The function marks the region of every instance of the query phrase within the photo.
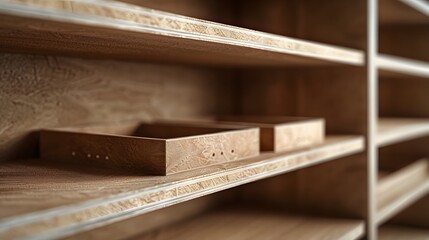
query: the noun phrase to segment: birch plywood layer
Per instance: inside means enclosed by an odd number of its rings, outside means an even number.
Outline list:
[[[191,199],[236,186],[343,156],[363,151],[363,138],[350,136],[328,136],[323,144],[308,149],[281,154],[267,153],[255,158],[213,166],[196,170],[164,177],[160,176],[131,176],[127,174],[121,175],[99,169],[84,171],[80,168],[63,169],[48,166],[38,165],[38,161],[27,161],[12,163],[4,163],[1,167],[1,180],[0,191],[2,195],[0,199],[0,212],[1,216],[0,225],[0,237],[5,238],[31,236],[39,236],[44,238],[66,236],[84,230],[100,226]]]
[[[107,56],[132,59],[148,59],[162,61],[177,61],[197,63],[208,63],[248,65],[294,65],[342,63],[346,64],[363,65],[363,53],[359,51],[299,40],[201,20],[180,16],[127,4],[113,1],[106,1],[70,0],[66,1],[2,0],[0,4],[0,28],[2,35],[0,42],[3,50],[27,51],[43,53],[59,53],[77,54],[85,56]]]
[[[153,122],[151,123],[138,123],[98,125],[80,128],[76,127],[42,130],[40,136],[40,151],[42,159],[56,161],[60,160],[80,164],[89,164],[101,167],[107,167],[129,169],[143,173],[162,175],[167,175],[216,164],[252,157],[259,155],[259,129],[236,126],[215,124],[194,124],[179,122]]]
[[[363,222],[359,220],[349,219],[321,218],[317,217],[294,215],[287,215],[286,213],[276,212],[240,209],[241,210],[219,210],[173,226],[169,226],[143,235],[130,238],[135,240],[140,239],[150,239],[165,240],[169,239],[192,240],[206,239],[210,240],[225,239],[231,240],[238,239],[292,239],[296,240],[319,239],[357,239],[362,236],[364,231]]]

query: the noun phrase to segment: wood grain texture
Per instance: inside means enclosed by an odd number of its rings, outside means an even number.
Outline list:
[[[232,75],[228,70],[211,69],[112,61],[102,61],[55,57],[24,55],[2,54],[0,58],[0,114],[3,118],[0,122],[0,160],[13,159],[21,157],[37,157],[37,137],[35,131],[40,129],[75,125],[99,123],[120,122],[132,120],[141,120],[189,118],[204,115],[214,115],[218,113],[228,114],[232,112],[231,99],[233,86]]]
[[[312,68],[310,72],[307,68],[285,69],[250,69],[241,74],[240,87],[243,93],[240,97],[239,112],[248,115],[267,115],[274,116],[278,115],[301,116],[325,119],[327,133],[351,133],[367,135],[368,131],[368,115],[367,74],[365,68],[342,67],[322,68]],[[255,187],[245,189],[242,194],[248,201],[254,201],[252,196],[263,194],[266,199],[259,199],[264,204],[271,205],[275,203],[280,206],[283,202],[294,209],[312,212],[318,212],[329,215],[364,218],[368,218],[369,185],[368,180],[369,158],[363,153],[327,163],[303,169],[292,176],[263,183]],[[290,186],[291,191],[285,190],[286,186]],[[256,99],[265,99],[257,102]]]
[[[260,69],[247,69],[239,75],[241,93],[238,106],[238,112],[244,115],[262,115],[277,116],[281,115],[292,116],[302,116],[314,118],[322,118],[325,120],[327,133],[361,134],[366,132],[366,84],[362,79],[366,78],[365,72],[363,68],[350,67],[322,67],[318,68],[312,68],[311,71],[306,68],[296,68],[280,69],[276,68]],[[338,109],[344,109],[344,111],[338,111]],[[263,98],[263,102],[258,100]]]
[[[100,127],[96,126],[91,131],[91,127],[85,127],[85,133],[80,132],[78,128],[63,128],[42,130],[40,134],[40,150],[41,158],[48,161],[61,161],[79,164],[93,165],[99,167],[109,167],[119,169],[126,169],[142,173],[161,175],[167,175],[216,164],[252,157],[259,155],[259,129],[215,124],[202,124],[178,122],[155,122],[151,123],[138,123],[134,125],[134,130],[121,132],[116,128],[124,128],[128,130],[128,127],[111,125],[112,130],[98,131]],[[115,131],[116,135],[110,133]],[[108,129],[108,125],[103,128]]]
[[[300,38],[326,43],[355,48],[358,49],[367,49],[367,25],[368,17],[367,12],[368,6],[366,1],[353,1],[331,0],[322,4],[318,1],[310,0],[297,0],[297,12],[296,10],[297,19],[295,23]]]
[[[325,133],[324,128],[325,124],[323,119],[315,119],[299,117],[275,116],[234,116],[223,116],[217,117],[218,121],[229,123],[229,122],[245,126],[252,126],[260,128],[260,144],[262,151],[273,151],[277,152],[284,151],[289,151],[322,143],[323,142]]]
[[[380,118],[378,123],[378,127],[377,140],[378,146],[384,146],[400,142],[409,140],[415,138],[423,137],[429,134],[429,120],[425,119],[414,118]]]
[[[2,30],[5,37],[0,38],[0,42],[3,50],[11,50],[49,53],[76,54],[90,56],[96,55],[132,59],[147,59],[159,61],[203,63],[215,64],[262,65],[300,65],[317,64],[328,65],[338,63],[356,65],[363,65],[363,55],[360,51],[304,41],[200,20],[166,13],[113,1],[75,1],[71,0],[62,2],[23,0],[7,0],[0,3]],[[29,31],[32,36],[32,41],[27,41]]]
[[[365,182],[367,178],[366,163],[367,165],[365,152],[345,157],[337,161],[334,161],[304,169],[296,172],[296,180],[297,184],[296,189],[295,196],[298,208],[307,213],[317,213],[329,216],[334,216],[358,218],[368,218],[367,212],[368,204],[367,200],[369,192],[362,186]]]
[[[104,239],[119,240],[132,238],[157,229],[174,224],[178,224],[182,222],[199,216],[218,207],[227,205],[233,198],[233,192],[231,191],[224,191],[195,199],[186,202],[171,206],[148,213],[140,215],[121,221],[86,231],[80,232],[71,236],[62,239],[72,240],[75,239]]]
[[[131,238],[130,239],[182,239],[192,240],[203,239],[260,239],[327,239],[357,239],[363,235],[363,222],[359,220],[349,219],[322,218],[309,216],[293,215],[285,213],[246,209],[236,209],[232,210],[218,210],[176,225],[170,226],[145,234]]]
[[[420,228],[415,228],[407,226],[396,225],[392,224],[388,224],[384,226],[382,226],[379,230],[379,232],[378,239],[383,240],[399,240],[406,239],[421,240],[425,240],[429,239],[429,230]]]
[[[267,179],[243,186],[237,189],[238,194],[236,202],[241,205],[247,205],[254,209],[269,207],[295,212],[342,218],[354,218],[365,219],[367,207],[366,200],[367,194],[364,188],[350,186],[359,186],[361,180],[366,172],[362,166],[365,166],[365,155],[362,153],[344,157],[340,159],[316,165]],[[325,173],[323,178],[320,177],[321,173]],[[354,191],[349,191],[351,187]],[[264,196],[260,197],[255,198],[255,196]],[[325,193],[329,191],[329,195]]]
[[[423,159],[391,175],[386,176],[385,180],[382,179],[379,183],[377,191],[377,223],[380,224],[387,220],[428,193],[429,191],[429,164],[427,159]]]
[[[0,234],[2,238],[31,236],[54,237],[66,236],[74,233],[128,218],[134,216],[232,187],[308,166],[331,160],[337,157],[352,154],[363,150],[363,141],[362,137],[338,136],[328,137],[325,142],[319,146],[283,154],[268,153],[252,159],[222,164],[164,177],[160,176],[130,176],[128,172],[124,175],[101,169],[96,169],[84,171],[79,167],[72,167],[44,165],[38,160],[2,164],[1,175],[6,177],[1,179],[1,190],[2,196],[0,204],[1,208]]]

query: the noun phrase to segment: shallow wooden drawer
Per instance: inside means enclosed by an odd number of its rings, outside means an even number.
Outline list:
[[[41,130],[40,151],[42,159],[57,161],[63,161],[119,168],[127,168],[151,174],[166,175],[185,171],[210,165],[243,159],[259,155],[259,129],[240,126],[234,126],[214,124],[176,123],[157,122],[159,123],[144,123],[120,125],[80,127]]]
[[[262,151],[273,151],[277,152],[282,151],[289,151],[322,143],[325,137],[325,124],[323,119],[314,118],[271,116],[221,116],[217,120],[227,123],[232,123],[249,126],[260,127],[260,142]]]

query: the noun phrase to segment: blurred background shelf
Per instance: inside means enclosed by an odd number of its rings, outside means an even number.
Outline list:
[[[110,223],[112,219],[116,221],[147,212],[151,211],[233,187],[327,161],[362,151],[364,147],[363,137],[350,136],[328,136],[325,142],[319,146],[286,153],[267,153],[255,158],[213,166],[168,176],[148,176],[132,175],[125,173],[120,174],[107,170],[98,169],[86,170],[78,166],[69,166],[69,169],[56,165],[42,164],[36,160],[27,160],[19,162],[1,164],[1,174],[4,182],[14,183],[13,188],[3,184],[1,190],[2,194],[1,203],[0,237],[6,238],[41,234],[46,237],[57,237]]]
[[[380,16],[380,25],[397,24],[429,24],[429,3],[425,0],[379,0]]]
[[[416,118],[415,119],[409,118],[380,118],[378,124],[378,128],[377,143],[379,147],[389,145],[400,142],[409,140],[411,139],[425,136],[429,134],[429,120]]]
[[[254,209],[237,208],[233,209],[222,209],[211,212],[180,223],[176,225],[171,225],[130,239],[157,239],[161,240],[166,239],[214,239],[280,239],[284,238],[291,239],[357,239],[364,235],[364,226],[361,220],[318,217],[302,215],[282,213],[281,211],[266,211]]]
[[[2,51],[10,51],[42,53],[56,53],[95,57],[105,57],[123,59],[212,64],[229,65],[275,65],[279,66],[296,65],[326,65],[338,63],[356,65],[363,65],[363,53],[360,51],[297,39],[196,19],[113,1],[76,1],[72,0],[56,2],[46,0],[40,1],[30,1],[7,0],[0,2],[0,25],[2,32],[0,43]]]
[[[385,174],[381,174],[377,188],[377,221],[379,225],[424,196],[429,192],[429,163],[428,159],[421,159],[403,168],[392,173]]]
[[[429,239],[429,230],[421,228],[405,226],[391,224],[387,224],[380,227],[378,239],[383,240],[401,240],[406,239],[421,240],[425,240]]]
[[[409,59],[392,56],[384,55],[379,55],[377,59],[377,64],[380,71],[381,76],[385,77],[396,77],[413,76],[427,78],[429,77],[429,64],[425,62],[413,60],[414,59]]]

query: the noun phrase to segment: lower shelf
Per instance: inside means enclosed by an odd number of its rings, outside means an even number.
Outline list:
[[[266,239],[284,239],[287,235],[287,239],[356,239],[362,236],[364,232],[364,226],[363,221],[351,219],[344,219],[326,218],[297,215],[286,215],[285,213],[245,209],[237,210],[224,210],[212,212],[196,218],[172,226],[168,226],[135,238],[136,239],[154,239],[161,240],[174,239],[178,240],[205,239]]]
[[[421,159],[393,173],[388,174],[382,173],[377,188],[377,222],[379,224],[387,220],[419,199],[429,192],[429,159]]]
[[[135,216],[244,184],[324,162],[334,159],[360,152],[364,149],[364,139],[360,136],[328,136],[323,144],[299,150],[282,153],[264,153],[255,158],[212,166],[167,176],[130,175],[129,173],[121,173],[100,169],[84,169],[78,166],[65,166],[61,164],[56,166],[44,164],[37,159],[0,164],[0,195],[0,238],[22,238],[31,236],[33,238],[58,238],[109,224]]]
[[[420,240],[425,240],[429,239],[429,230],[425,229],[415,228],[396,225],[385,225],[387,226],[382,226],[379,230],[379,234],[378,239],[381,240],[401,240],[405,239]]]

